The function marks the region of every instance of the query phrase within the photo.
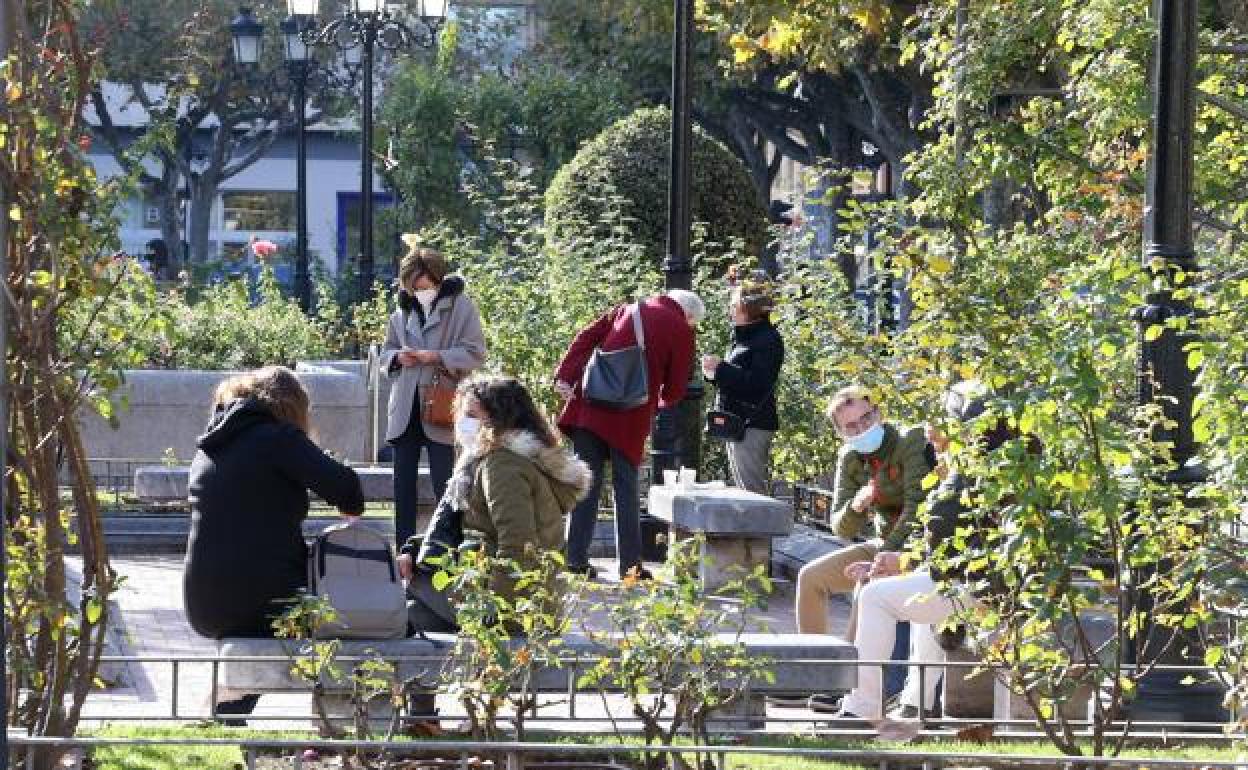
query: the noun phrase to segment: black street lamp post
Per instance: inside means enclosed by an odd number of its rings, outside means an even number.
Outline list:
[[[1138,397],[1141,404],[1161,404],[1171,427],[1158,428],[1157,438],[1170,441],[1177,470],[1167,479],[1179,493],[1204,477],[1203,469],[1187,463],[1197,454],[1192,427],[1195,375],[1186,362],[1184,346],[1193,339],[1190,333],[1167,329],[1155,340],[1148,340],[1147,330],[1172,318],[1193,316],[1192,304],[1174,293],[1183,285],[1191,285],[1198,269],[1193,240],[1193,137],[1198,17],[1197,0],[1154,0],[1158,31],[1154,61],[1154,131],[1147,188],[1143,259],[1147,268],[1163,281],[1161,287],[1149,293],[1135,315],[1139,326]],[[1215,683],[1182,684],[1189,672],[1155,669],[1141,681],[1137,696],[1128,706],[1135,721],[1223,722],[1226,716],[1221,706],[1222,691]],[[1183,635],[1172,644],[1165,644],[1165,633],[1150,634],[1133,646],[1136,662],[1200,666],[1202,654],[1195,634]],[[1141,609],[1147,614],[1152,608],[1147,596],[1141,596]]]
[[[288,0],[288,9],[292,17],[300,22],[299,34],[306,46],[334,47],[349,58],[360,57],[362,70],[360,211],[359,296],[362,300],[371,294],[375,272],[375,257],[373,231],[373,74],[377,47],[392,52],[417,46],[430,49],[436,45],[438,32],[446,16],[448,0],[415,0],[419,25],[409,26],[392,11],[384,0],[351,0],[346,9],[322,25],[317,19],[319,0]]]
[[[283,56],[286,63],[286,75],[294,92],[294,108],[297,126],[296,139],[296,242],[294,292],[304,312],[311,308],[311,290],[309,276],[309,260],[307,240],[306,121],[308,79],[316,68],[300,35],[300,24],[296,18],[290,17],[283,21],[279,28],[284,41]],[[252,75],[261,58],[264,27],[254,17],[250,9],[244,7],[230,24],[235,64],[241,66],[248,77]],[[264,88],[277,87],[276,83],[270,83],[263,77],[257,87]]]
[[[302,309],[306,312],[311,309],[311,288],[309,268],[307,221],[307,146],[306,135],[307,89],[309,77],[316,64],[311,60],[308,48],[301,35],[301,24],[296,17],[291,16],[284,20],[279,27],[284,43],[283,53],[291,82],[294,88],[296,128],[296,253],[294,283],[294,291]]]
[[[669,193],[668,250],[663,267],[665,289],[692,289],[693,267],[690,250],[691,232],[690,189],[692,142],[691,99],[691,45],[694,32],[694,0],[674,0],[674,15],[670,167]],[[676,407],[662,410],[657,414],[652,436],[652,465],[654,478],[662,478],[661,470],[685,467],[698,468],[701,450],[701,428],[699,416],[703,390],[695,362],[690,374],[690,384],[685,399]]]
[[[322,32],[315,24],[316,3],[289,1],[291,15],[278,25],[283,41],[283,54],[287,83],[283,86],[292,89],[296,124],[296,243],[294,292],[305,312],[311,308],[311,289],[307,223],[307,110],[309,87],[342,87],[349,89],[363,57],[364,103],[365,125],[363,158],[371,157],[372,73],[371,47],[367,45],[352,45],[350,36],[337,35],[333,38],[344,55],[343,60],[350,78],[338,78],[331,69],[319,66],[311,54],[309,41],[317,39]],[[238,16],[230,25],[234,46],[234,61],[246,70],[252,70],[260,61],[264,29],[248,8],[241,8]],[[360,254],[361,292],[371,287],[373,270],[372,197],[362,192],[373,188],[372,165],[366,162],[362,166]],[[259,88],[279,87],[260,77]]]

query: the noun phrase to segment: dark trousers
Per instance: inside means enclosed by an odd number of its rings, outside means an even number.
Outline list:
[[[408,582],[406,591],[407,597],[409,635],[424,632],[456,632],[460,629],[457,624],[457,611],[446,592],[437,590],[432,583],[432,573],[424,569],[417,569]]]
[[[436,501],[441,499],[453,469],[454,457],[454,446],[433,441],[424,433],[418,410],[414,411],[406,431],[392,442],[394,449],[394,483],[395,533],[397,545],[401,548],[416,531],[419,496],[419,465],[422,449],[427,451],[432,486]]]
[[[910,622],[897,622],[896,627],[895,645],[889,659],[902,663],[888,666],[884,669],[883,684],[885,698],[890,698],[904,689],[905,681],[910,669],[904,663],[910,659]],[[924,677],[934,675],[938,669],[924,670]],[[917,668],[914,675],[917,676]]]
[[[596,521],[606,462],[610,458],[615,507],[616,546],[621,575],[634,566],[641,566],[641,534],[639,514],[638,468],[621,453],[595,434],[583,429],[574,429],[571,433],[573,449],[577,457],[588,465],[592,473],[592,482],[588,495],[574,507],[569,517],[567,534],[566,559],[569,567],[580,568],[588,564],[590,546]]]

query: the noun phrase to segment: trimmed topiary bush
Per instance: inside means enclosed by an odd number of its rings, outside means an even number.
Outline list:
[[[636,242],[659,264],[665,255],[668,212],[670,109],[659,107],[640,110],[617,122],[583,146],[576,156],[559,171],[546,194],[546,220],[555,243],[595,235],[594,230],[620,219],[607,214],[609,208],[618,207]],[[706,224],[705,239],[717,245],[711,252],[727,253],[734,240],[740,240],[747,254],[759,255],[767,241],[767,216],[744,164],[721,143],[695,127],[691,187],[692,222]]]

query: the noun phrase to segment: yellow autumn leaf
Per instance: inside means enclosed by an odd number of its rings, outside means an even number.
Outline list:
[[[10,82],[6,91],[6,97],[9,103],[15,102],[21,99],[24,91],[19,83]]]
[[[729,43],[734,52],[734,62],[737,64],[743,64],[749,62],[756,54],[756,45],[753,40],[740,33],[737,33],[730,36]]]
[[[946,274],[951,271],[953,266],[951,260],[943,256],[932,256],[928,261],[928,266],[931,272],[938,275]]]
[[[782,55],[790,53],[795,50],[800,42],[800,32],[794,25],[778,21],[772,24],[768,34],[764,39],[766,48],[770,51]]]
[[[849,17],[870,36],[878,36],[883,32],[884,18],[883,10],[878,3],[873,2],[850,13]]]
[[[9,211],[9,217],[11,221],[21,221],[21,210],[18,205],[14,204]]]

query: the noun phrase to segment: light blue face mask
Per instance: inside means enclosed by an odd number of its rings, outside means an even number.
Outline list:
[[[861,454],[869,454],[874,452],[880,448],[885,433],[883,423],[877,423],[877,424],[858,435],[845,440],[851,449]]]

